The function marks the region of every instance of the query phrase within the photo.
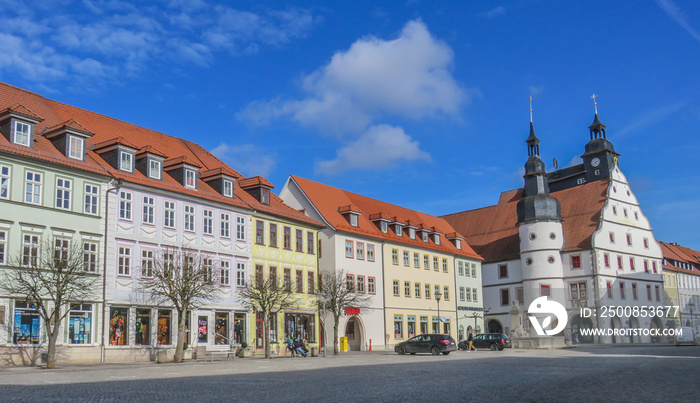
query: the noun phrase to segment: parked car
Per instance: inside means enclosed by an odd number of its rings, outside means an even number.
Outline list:
[[[421,353],[430,353],[434,355],[439,355],[440,353],[447,355],[452,351],[458,350],[455,341],[450,335],[440,334],[421,334],[400,343],[395,346],[395,352],[401,355],[408,353],[412,354]]]
[[[480,334],[473,337],[473,344],[475,348],[487,348],[493,351],[500,350],[511,347],[511,342],[507,335],[500,333],[488,333],[484,334]],[[458,348],[461,350],[467,350],[468,346],[467,340],[462,340],[459,344]]]
[[[694,328],[690,327],[682,327],[677,329],[675,344],[678,345],[687,344],[692,345],[697,345],[697,336],[694,330]]]

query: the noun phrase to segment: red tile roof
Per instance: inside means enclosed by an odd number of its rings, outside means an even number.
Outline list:
[[[27,108],[23,105],[19,103],[0,111],[0,116],[12,113],[26,117],[30,118],[31,120],[38,121],[42,121],[43,119]]]
[[[198,168],[202,168],[202,165],[196,161],[186,155],[181,155],[183,156],[168,159],[164,161],[163,167],[166,168],[174,166],[181,164],[186,164]]]
[[[465,241],[488,262],[518,259],[520,255],[520,243],[516,208],[517,202],[523,198],[524,192],[522,188],[503,192],[497,205],[443,216],[457,231],[465,236]],[[564,236],[566,241],[564,251],[582,250],[591,248],[591,239],[599,224],[601,212],[607,195],[608,180],[602,180],[551,193],[561,204]]]
[[[261,176],[257,176],[248,178],[239,181],[241,188],[246,189],[261,186],[269,188],[274,188],[274,185]]]
[[[15,110],[36,120],[44,119],[35,125],[35,133],[41,133],[49,128],[54,128],[72,121],[71,126],[79,127],[94,135],[86,140],[86,156],[84,161],[70,159],[63,154],[47,139],[42,136],[36,136],[32,148],[10,143],[4,136],[0,136],[0,152],[4,152],[31,157],[41,160],[116,178],[128,182],[176,192],[247,209],[253,209],[321,227],[321,224],[288,206],[284,205],[278,197],[271,195],[271,206],[263,206],[247,193],[238,187],[234,188],[234,198],[224,197],[202,180],[197,181],[197,190],[187,188],[169,175],[163,175],[162,181],[151,179],[137,170],[133,174],[117,170],[111,166],[95,151],[118,143],[140,151],[148,149],[149,152],[200,167],[202,172],[208,172],[217,169],[235,178],[241,178],[241,175],[197,144],[79,108],[47,99],[38,94],[0,82],[0,111]],[[263,177],[255,180],[270,184]]]
[[[700,252],[679,245],[674,243],[668,243],[660,241],[663,256],[667,263],[663,265],[663,270],[668,270],[695,275],[700,275]],[[691,264],[690,269],[674,266],[671,261],[674,261]]]
[[[143,154],[148,153],[159,157],[166,158],[168,156],[158,150],[154,147],[150,145],[146,145],[148,146],[143,147],[136,152],[136,156],[138,157]]]
[[[76,121],[72,119],[54,126],[50,128],[45,129],[42,135],[50,139],[54,133],[59,134],[64,131],[69,129],[73,132],[80,133],[87,137],[91,137],[95,134],[90,132]]]
[[[443,239],[439,246],[431,239],[427,244],[417,237],[412,241],[406,233],[401,237],[396,236],[391,230],[387,233],[382,233],[376,224],[370,220],[380,217],[402,217],[414,223],[420,223],[432,228],[441,233],[457,232],[444,219],[426,214],[346,191],[296,176],[291,176],[292,179],[329,224],[337,230],[422,248],[479,259],[482,258],[466,243],[462,242],[462,250],[457,249],[450,241]],[[339,210],[340,206],[353,206],[361,213],[358,219],[358,226],[353,228]]]

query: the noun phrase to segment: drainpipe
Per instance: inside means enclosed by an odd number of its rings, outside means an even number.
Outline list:
[[[384,261],[385,257],[385,251],[384,249],[386,242],[382,240],[381,249],[382,254],[381,257],[381,264],[382,282],[383,304],[382,309],[384,316],[383,322],[384,328],[385,350],[388,350],[387,345],[388,340],[386,339],[387,331],[386,302],[386,296],[387,292],[385,288],[385,279],[386,275],[385,270],[385,265]]]
[[[115,191],[115,196],[122,185],[122,180],[112,177],[117,180],[116,187],[107,190],[105,197],[105,218],[103,258],[103,273],[102,296],[102,321],[101,341],[100,345],[101,351],[101,363],[105,363],[105,338],[106,300],[106,281],[108,241],[109,215],[109,194],[111,191]],[[113,183],[110,180],[110,185]]]

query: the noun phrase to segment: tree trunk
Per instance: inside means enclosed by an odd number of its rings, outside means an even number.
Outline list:
[[[263,331],[264,335],[265,353],[265,358],[270,359],[271,357],[270,334],[269,330],[270,314],[269,312],[263,312]]]
[[[338,355],[340,351],[339,338],[339,315],[334,314],[334,341],[333,339],[334,345],[334,355]]]
[[[174,363],[182,363],[184,354],[185,330],[186,315],[183,309],[182,312],[178,310],[178,330],[177,343],[175,352],[173,360]]]
[[[46,369],[55,369],[56,365],[56,344],[60,326],[60,310],[57,309],[54,313],[49,323],[48,329],[48,341],[47,362]]]

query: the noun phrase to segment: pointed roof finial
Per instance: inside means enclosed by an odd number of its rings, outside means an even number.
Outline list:
[[[528,99],[529,104],[530,108],[529,107],[530,117],[530,121],[531,123],[533,122],[533,118],[532,111],[533,113],[532,104],[532,97],[531,95]]]
[[[595,113],[597,116],[597,105],[596,98],[599,96],[594,93],[593,94],[591,97],[594,101],[594,107]]]

